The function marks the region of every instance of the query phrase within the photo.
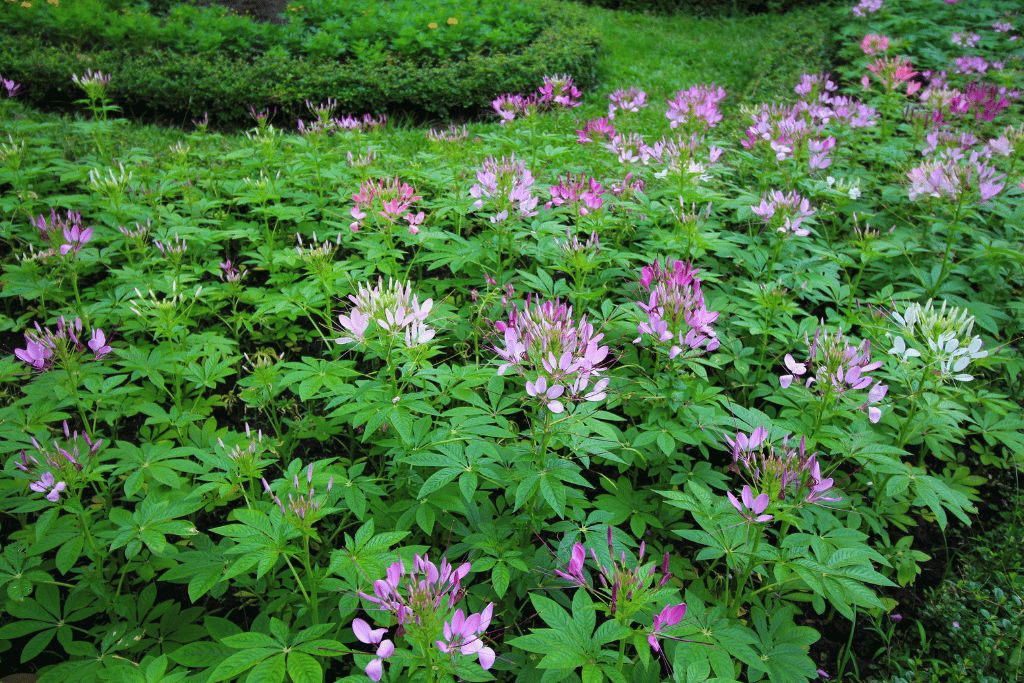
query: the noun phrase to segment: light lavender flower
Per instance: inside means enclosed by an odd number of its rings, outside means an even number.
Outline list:
[[[673,359],[685,351],[716,351],[721,343],[711,325],[718,319],[718,312],[707,310],[700,281],[696,276],[700,271],[687,262],[676,260],[672,261],[666,258],[666,264],[663,269],[656,258],[653,265],[644,267],[641,272],[640,287],[647,292],[647,300],[635,302],[647,318],[638,324],[639,337],[633,343],[640,343],[645,334],[653,337],[656,344],[669,343],[669,358]]]

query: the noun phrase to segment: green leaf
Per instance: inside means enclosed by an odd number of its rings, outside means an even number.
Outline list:
[[[287,661],[287,667],[289,675],[295,683],[321,683],[323,679],[323,674],[320,666],[313,657],[304,653],[294,651],[288,654]]]
[[[262,633],[254,632],[250,632],[241,633],[224,638],[221,642],[225,645],[238,649],[243,649],[263,647],[276,648],[281,647],[282,644],[270,636]]]
[[[498,598],[502,598],[508,588],[510,580],[510,572],[508,567],[504,562],[498,561],[492,570],[492,585]]]
[[[217,683],[235,677],[253,666],[257,663],[280,651],[276,649],[262,648],[255,648],[237,652],[221,662],[213,671],[207,683]]]
[[[601,683],[603,680],[603,674],[597,664],[593,663],[588,663],[583,666],[582,673],[582,683]]]
[[[257,664],[250,672],[246,679],[246,683],[283,683],[286,673],[286,656],[283,652]]]
[[[560,518],[564,517],[566,497],[565,488],[561,481],[545,475],[541,475],[539,480],[540,486],[540,490],[544,498]]]
[[[220,643],[211,641],[200,641],[187,644],[169,653],[168,657],[177,664],[190,668],[204,668],[213,666],[223,661],[234,653],[232,649]]]

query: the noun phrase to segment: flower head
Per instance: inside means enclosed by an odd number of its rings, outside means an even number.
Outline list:
[[[741,500],[737,500],[735,496],[731,492],[727,492],[727,496],[731,504],[748,523],[760,523],[769,521],[774,518],[772,514],[762,514],[768,507],[771,499],[767,493],[762,493],[755,498],[749,485],[745,485],[742,490],[741,495]]]
[[[646,301],[635,302],[647,318],[638,324],[639,337],[633,343],[639,343],[646,335],[652,338],[656,344],[668,343],[670,360],[686,351],[716,351],[721,343],[711,325],[718,319],[718,311],[709,311],[706,306],[700,280],[696,276],[700,272],[689,263],[679,260],[671,261],[667,257],[663,268],[656,259],[653,265],[646,266],[641,270],[640,286],[647,294]]]
[[[647,92],[637,89],[633,86],[629,86],[628,90],[618,89],[609,95],[610,102],[608,112],[608,119],[614,120],[616,111],[620,111],[637,113],[640,109],[648,107],[647,98]]]
[[[527,383],[527,391],[531,396],[540,397],[553,412],[561,412],[565,404],[554,400],[563,397],[573,400],[594,401],[603,399],[605,383],[598,382],[593,389],[589,389],[591,380],[599,380],[602,374],[602,364],[608,355],[609,347],[600,345],[604,335],[596,332],[585,316],[574,320],[572,308],[558,300],[546,301],[529,297],[521,312],[515,304],[507,321],[496,321],[496,331],[503,336],[504,346],[493,347],[502,362],[497,369],[500,376],[510,369],[528,377],[536,377]]]
[[[516,159],[514,154],[509,157],[503,157],[499,160],[491,156],[486,159],[476,174],[477,182],[470,190],[470,194],[475,200],[473,206],[478,210],[482,210],[486,204],[493,212],[489,220],[496,224],[502,224],[510,220],[516,220],[536,215],[537,198],[533,194],[534,178],[524,162]]]
[[[354,305],[351,311],[338,317],[343,334],[334,341],[339,344],[353,343],[364,344],[371,339],[378,339],[383,342],[404,338],[408,346],[416,346],[432,339],[435,332],[426,326],[426,320],[433,306],[433,299],[427,299],[421,303],[409,284],[392,280],[385,288],[382,278],[378,278],[378,284],[373,287],[359,283],[357,293],[347,297]]]
[[[555,106],[563,108],[572,108],[580,106],[582,93],[575,87],[572,77],[565,74],[553,76],[544,75],[544,84],[539,88],[539,99],[542,104],[549,106]]]

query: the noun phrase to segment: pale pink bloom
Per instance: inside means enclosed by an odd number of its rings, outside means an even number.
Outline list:
[[[867,55],[872,56],[878,53],[887,51],[889,47],[889,39],[884,36],[876,34],[866,34],[862,40],[860,45],[863,52]]]

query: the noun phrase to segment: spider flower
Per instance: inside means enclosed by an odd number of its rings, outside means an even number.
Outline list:
[[[648,293],[646,302],[640,301],[635,302],[647,318],[638,324],[639,337],[633,341],[639,344],[645,335],[653,337],[656,344],[669,344],[669,358],[673,359],[685,351],[715,351],[721,345],[712,326],[719,316],[718,312],[707,310],[700,282],[696,275],[700,272],[689,263],[679,260],[671,261],[666,258],[665,268],[661,267],[657,258],[652,266],[646,266],[641,270],[640,287]]]
[[[608,356],[609,348],[599,344],[605,335],[596,333],[584,314],[578,321],[574,318],[572,308],[558,300],[542,301],[529,296],[521,312],[514,303],[507,321],[496,321],[496,331],[503,336],[504,346],[497,345],[493,348],[501,360],[497,373],[502,376],[510,369],[529,378],[526,391],[532,396],[539,397],[554,413],[564,409],[563,401],[555,401],[564,395],[568,400],[583,401],[599,401],[605,398],[604,388],[609,384],[606,378],[602,379],[602,364]]]

